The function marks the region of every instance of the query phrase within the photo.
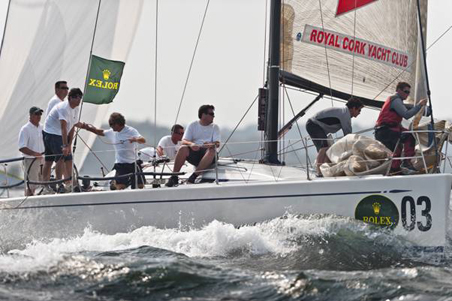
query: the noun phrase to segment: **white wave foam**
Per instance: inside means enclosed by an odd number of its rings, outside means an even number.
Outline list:
[[[214,221],[202,228],[185,231],[174,229],[159,229],[152,227],[143,227],[128,233],[120,233],[113,235],[108,235],[85,229],[84,234],[78,237],[69,239],[54,239],[50,242],[35,241],[29,244],[22,250],[12,250],[6,255],[0,256],[0,271],[14,271],[18,272],[30,270],[45,269],[50,266],[54,266],[68,254],[75,254],[88,251],[101,252],[135,248],[145,245],[185,254],[190,257],[205,257],[226,256],[236,251],[248,253],[253,255],[272,254],[283,256],[300,248],[299,241],[300,237],[308,238],[335,234],[338,230],[346,228],[356,232],[362,232],[372,236],[371,231],[362,223],[355,222],[350,219],[333,217],[331,216],[306,218],[302,219],[290,215],[283,218],[278,218],[259,225],[236,228],[232,225]]]

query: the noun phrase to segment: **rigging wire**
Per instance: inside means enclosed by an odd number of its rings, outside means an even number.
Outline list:
[[[352,54],[352,65],[351,84],[351,96],[353,96],[354,90],[354,82],[355,64],[355,51],[353,51]],[[355,42],[356,40],[356,25],[357,13],[357,9],[354,10],[354,19],[353,38]],[[357,0],[355,0],[355,8],[357,7]]]
[[[5,20],[5,24],[4,25],[2,38],[0,46],[0,57],[1,59],[1,55],[3,48],[3,44],[5,39],[5,35],[8,21],[9,13],[10,12],[11,0],[9,0],[8,5],[7,12]]]
[[[154,145],[157,145],[157,100],[158,84],[157,80],[158,72],[158,26],[159,4],[159,0],[156,0],[156,12],[155,19],[156,17],[155,26],[155,48],[154,79]]]
[[[182,104],[186,91],[188,83],[192,69],[197,50],[201,36],[206,17],[208,10],[210,2],[210,0],[207,0],[206,6],[201,24],[197,39],[192,57],[188,72],[179,104],[176,117],[174,124],[176,124],[179,116]]]
[[[264,45],[263,50],[264,48],[263,59],[263,71],[262,73],[263,77],[262,81],[262,85],[265,85],[266,79],[266,68],[267,46],[267,33],[268,15],[268,0],[266,0],[265,5],[265,12],[264,39]]]
[[[299,124],[297,119],[295,122],[297,127],[298,133],[299,131],[300,138],[302,142],[304,147],[306,148],[307,147],[305,139],[304,140]],[[287,98],[294,117],[296,116],[291,100],[285,85],[284,86],[284,90],[287,95]],[[312,163],[309,157],[308,156],[308,160],[309,164],[313,164]],[[284,148],[280,150],[282,151],[285,156],[285,153],[283,152]]]
[[[99,0],[98,5],[94,28],[93,32],[93,36],[90,49],[90,53],[89,58],[87,71],[86,75],[85,80],[84,92],[86,92],[88,81],[86,80],[89,76],[91,64],[92,53],[95,39],[97,30],[97,26],[99,17],[100,9],[102,0]],[[82,101],[80,105],[80,109],[79,113],[78,122],[80,122],[84,102]],[[75,153],[76,148],[77,144],[77,139],[80,135],[76,135],[74,140],[73,151],[71,152]]]
[[[329,63],[328,54],[326,44],[324,45],[326,64],[327,65],[328,77],[330,93],[331,104],[332,108],[334,106],[332,92],[332,88],[331,75]],[[321,0],[319,0],[319,4],[320,14],[322,26],[322,31],[325,32],[324,21],[323,16],[323,12],[322,7]]]
[[[247,110],[238,123],[234,129],[226,140],[222,145],[222,146],[219,151],[219,154],[227,144],[230,139],[240,125],[243,120],[246,116],[257,100],[259,96],[257,95],[254,99],[250,106],[249,106]]]
[[[390,86],[397,80],[399,79],[401,75],[405,73],[406,71],[407,70],[411,68],[415,61],[413,60],[406,68],[401,71],[400,72],[397,76],[382,89],[373,99],[374,100],[378,97]],[[426,48],[425,52],[429,52],[427,51],[429,50],[442,39],[443,39],[446,34],[452,29],[452,25],[451,25],[429,46]]]

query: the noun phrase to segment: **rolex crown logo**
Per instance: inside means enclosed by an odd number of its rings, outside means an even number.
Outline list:
[[[104,80],[108,80],[111,74],[111,71],[107,69],[103,70],[102,72]]]
[[[372,207],[373,207],[374,212],[377,216],[380,212],[381,204],[376,202],[377,203],[373,203]]]

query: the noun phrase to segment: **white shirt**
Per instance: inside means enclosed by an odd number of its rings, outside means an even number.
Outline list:
[[[203,144],[206,142],[211,143],[209,142],[221,141],[220,131],[218,125],[212,123],[206,126],[201,125],[199,121],[195,121],[190,123],[187,128],[184,134],[183,139],[191,141],[199,145]]]
[[[54,106],[64,101],[57,96],[58,95],[55,95],[49,100],[48,104],[46,112],[45,110],[46,118],[48,115],[51,111]]]
[[[116,132],[111,129],[104,131],[104,136],[114,144],[115,152],[115,163],[134,163],[136,159],[135,154],[135,143],[128,142],[128,139],[135,137],[141,137],[140,133],[134,128],[126,125],[120,132]]]
[[[37,127],[29,121],[29,122],[22,127],[19,134],[19,139],[18,143],[19,149],[26,147],[35,152],[43,153],[45,149],[44,147],[43,136],[42,132],[43,128],[40,123]],[[34,158],[34,156],[30,156],[25,154],[23,154],[24,157],[29,158]]]
[[[78,120],[79,114],[79,107],[74,108],[74,109],[70,107],[69,103],[66,99],[66,101],[60,103],[53,107],[53,108],[46,118],[44,126],[44,131],[47,133],[61,136],[62,134],[61,129],[61,125],[60,121],[65,120],[67,124],[67,133],[69,133],[75,124]]]
[[[171,135],[166,136],[162,137],[158,144],[158,146],[163,148],[163,151],[166,156],[170,159],[173,160],[175,157],[177,152],[181,145],[181,143],[180,141],[176,144],[173,143],[171,139]]]

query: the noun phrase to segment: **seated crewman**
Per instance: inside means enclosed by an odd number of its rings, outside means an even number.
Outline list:
[[[199,175],[214,162],[216,151],[216,147],[218,147],[221,139],[220,132],[218,125],[214,124],[213,120],[215,116],[214,112],[215,108],[211,105],[202,105],[198,111],[199,120],[193,122],[188,126],[182,139],[182,146],[178,151],[175,159],[174,172],[179,172],[186,160],[192,165],[196,166],[196,171],[188,178],[188,183],[193,184]],[[167,187],[171,187],[178,184],[178,176],[172,176],[166,184]]]
[[[158,156],[165,156],[172,160],[174,160],[176,156],[177,152],[180,147],[182,138],[184,134],[184,129],[180,124],[175,124],[171,129],[171,135],[169,135],[162,137],[158,144],[157,151]]]

